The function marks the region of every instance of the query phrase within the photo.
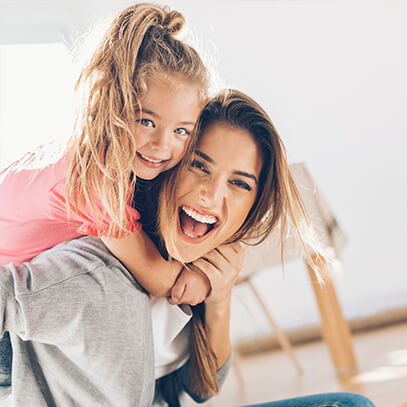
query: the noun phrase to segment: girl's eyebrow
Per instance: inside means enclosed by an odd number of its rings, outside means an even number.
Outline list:
[[[161,117],[156,113],[148,109],[136,107],[135,111],[138,112],[146,113],[155,117],[159,117],[157,118]]]
[[[137,112],[140,112],[145,113],[157,118],[160,118],[161,116],[153,111],[144,108],[140,109],[138,107],[134,110]],[[190,125],[194,126],[196,122],[192,121],[180,121],[179,124],[186,125]]]
[[[254,175],[250,173],[243,171],[234,171],[233,174],[239,175],[245,177],[252,179],[253,179],[257,186],[258,182],[257,177]],[[201,151],[200,150],[196,150],[195,153],[197,155],[206,161],[210,163],[214,163],[214,160],[210,157]]]

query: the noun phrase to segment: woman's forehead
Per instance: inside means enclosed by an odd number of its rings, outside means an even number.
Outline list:
[[[254,171],[259,175],[262,163],[262,155],[258,146],[252,134],[245,129],[222,122],[217,122],[208,126],[203,132],[198,141],[196,150],[198,154],[209,158],[209,161],[217,165],[221,165],[229,164],[231,168],[238,169],[245,169]]]

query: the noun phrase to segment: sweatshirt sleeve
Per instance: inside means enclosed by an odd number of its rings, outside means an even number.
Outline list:
[[[16,331],[21,332],[24,328],[24,324],[21,315],[19,304],[15,296],[15,283],[14,278],[16,267],[11,262],[9,265],[0,267],[0,336],[3,336],[5,331]]]
[[[8,331],[17,335],[23,340],[34,340],[56,344],[67,341],[73,331],[81,329],[92,329],[92,326],[82,326],[82,322],[90,312],[95,312],[94,318],[90,320],[89,325],[100,316],[101,311],[92,306],[106,296],[95,273],[111,270],[97,254],[93,246],[86,246],[86,240],[76,239],[53,248],[39,255],[31,261],[16,267],[13,263],[1,267],[0,276],[0,333]]]

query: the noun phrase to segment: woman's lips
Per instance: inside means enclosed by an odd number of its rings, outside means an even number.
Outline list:
[[[199,243],[206,239],[218,226],[220,223],[217,216],[215,215],[200,211],[194,208],[187,206],[182,206],[179,208],[178,225],[178,231],[183,239],[191,243]]]

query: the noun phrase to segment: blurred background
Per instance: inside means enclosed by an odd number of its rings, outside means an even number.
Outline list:
[[[167,0],[156,2],[180,10],[186,16],[188,32],[216,73],[218,85],[241,89],[259,102],[271,117],[285,143],[290,162],[304,162],[347,238],[347,243],[340,254],[343,270],[334,272],[333,278],[343,312],[354,332],[407,320],[406,210],[407,206],[407,46],[407,3],[402,0],[249,0],[216,1]],[[134,2],[120,0],[0,0],[0,168],[6,166],[26,151],[51,139],[68,137],[72,129],[73,111],[73,68],[70,51],[77,38],[101,18]],[[319,337],[319,316],[311,285],[302,260],[288,262],[283,273],[280,266],[260,268],[252,280],[281,329],[289,334],[294,343]],[[236,288],[233,306],[232,332],[234,344],[243,352],[273,348],[273,330],[248,288],[242,285]],[[397,379],[406,382],[407,374],[405,370]]]

